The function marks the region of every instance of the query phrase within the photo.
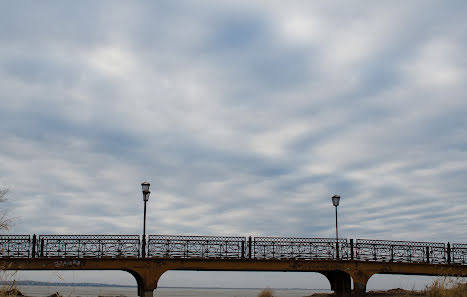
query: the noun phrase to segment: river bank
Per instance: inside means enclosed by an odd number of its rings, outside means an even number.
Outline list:
[[[401,288],[395,289],[376,291],[369,291],[364,295],[367,297],[467,297],[467,283],[448,283],[442,280],[434,282],[424,290],[420,291],[409,290],[399,289]],[[335,293],[316,293],[307,297],[330,297],[335,296]]]
[[[415,297],[428,296],[423,293],[424,292],[418,291],[406,290],[397,288],[399,289],[396,289],[372,291],[367,292],[365,296],[370,297]],[[306,297],[331,297],[336,295],[333,293],[316,293]]]

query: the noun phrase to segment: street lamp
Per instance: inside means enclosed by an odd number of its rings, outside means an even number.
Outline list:
[[[146,238],[145,233],[146,235],[146,204],[149,199],[150,193],[150,189],[149,191],[150,185],[150,183],[146,182],[144,182],[141,184],[142,188],[143,197],[144,205],[144,214],[143,233],[142,252],[142,257],[145,257],[145,252]]]
[[[339,195],[335,195],[333,196],[332,197],[332,202],[334,207],[335,205],[335,212],[336,230],[336,258],[339,259],[339,253],[338,236],[338,228],[337,211],[337,206],[339,205],[340,197]]]

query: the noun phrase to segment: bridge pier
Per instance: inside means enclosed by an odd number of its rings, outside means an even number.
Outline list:
[[[155,289],[151,290],[145,290],[141,293],[143,294],[138,296],[142,297],[153,297],[154,295],[154,291]]]
[[[137,284],[138,296],[143,297],[154,297],[154,291],[157,287],[158,281],[160,277],[166,270],[157,269],[151,264],[150,267],[138,268],[127,271],[135,277]]]
[[[331,290],[333,290],[336,296],[337,297],[350,297],[351,295],[351,279],[350,275],[345,272],[341,271],[324,271],[326,272],[321,272],[329,281],[331,285]]]
[[[351,275],[353,280],[354,290],[354,296],[357,297],[365,296],[367,283],[370,278],[373,274],[376,274],[374,272],[370,272],[358,270],[357,270],[350,272]]]

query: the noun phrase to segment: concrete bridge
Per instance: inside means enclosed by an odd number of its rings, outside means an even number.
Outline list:
[[[138,286],[138,295],[146,297],[152,296],[161,275],[169,270],[232,271],[297,271],[321,273],[328,279],[337,296],[362,296],[366,290],[366,284],[373,274],[437,275],[467,277],[467,244],[463,244],[357,239],[303,238],[261,237],[180,236],[151,235],[147,238],[135,235],[0,235],[0,265],[2,269],[15,270],[122,270],[131,273],[136,279]],[[351,280],[355,289],[351,294]]]

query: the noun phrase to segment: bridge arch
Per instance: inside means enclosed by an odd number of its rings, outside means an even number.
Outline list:
[[[336,296],[350,296],[351,292],[351,276],[347,273],[343,271],[337,270],[333,271],[327,271],[319,272],[327,278],[331,286],[331,290],[335,291]]]
[[[67,296],[73,295],[80,296],[89,294],[88,288],[82,286],[81,283],[106,283],[124,285],[121,287],[101,287],[96,290],[102,290],[99,295],[117,296],[122,294],[125,295],[135,295],[137,292],[136,282],[134,276],[127,271],[121,270],[106,270],[96,269],[76,270],[40,269],[25,269],[1,269],[2,280],[8,282],[16,281],[17,288],[24,294],[29,296],[44,295],[50,295],[58,292],[62,295]],[[31,286],[27,283],[21,283],[21,281],[28,281],[45,282],[42,287]]]
[[[159,286],[170,287],[176,286],[199,287],[213,287],[217,286],[226,287],[263,288],[269,287],[274,288],[286,287],[291,288],[304,288],[325,289],[330,290],[330,284],[328,280],[322,273],[309,271],[304,272],[288,271],[228,271],[222,270],[212,271],[183,269],[185,270],[170,270],[163,274],[159,281]]]
[[[137,286],[137,292],[138,296],[142,296],[144,289],[144,283],[143,279],[141,275],[135,271],[128,269],[124,270],[122,270],[129,273],[135,278]]]

